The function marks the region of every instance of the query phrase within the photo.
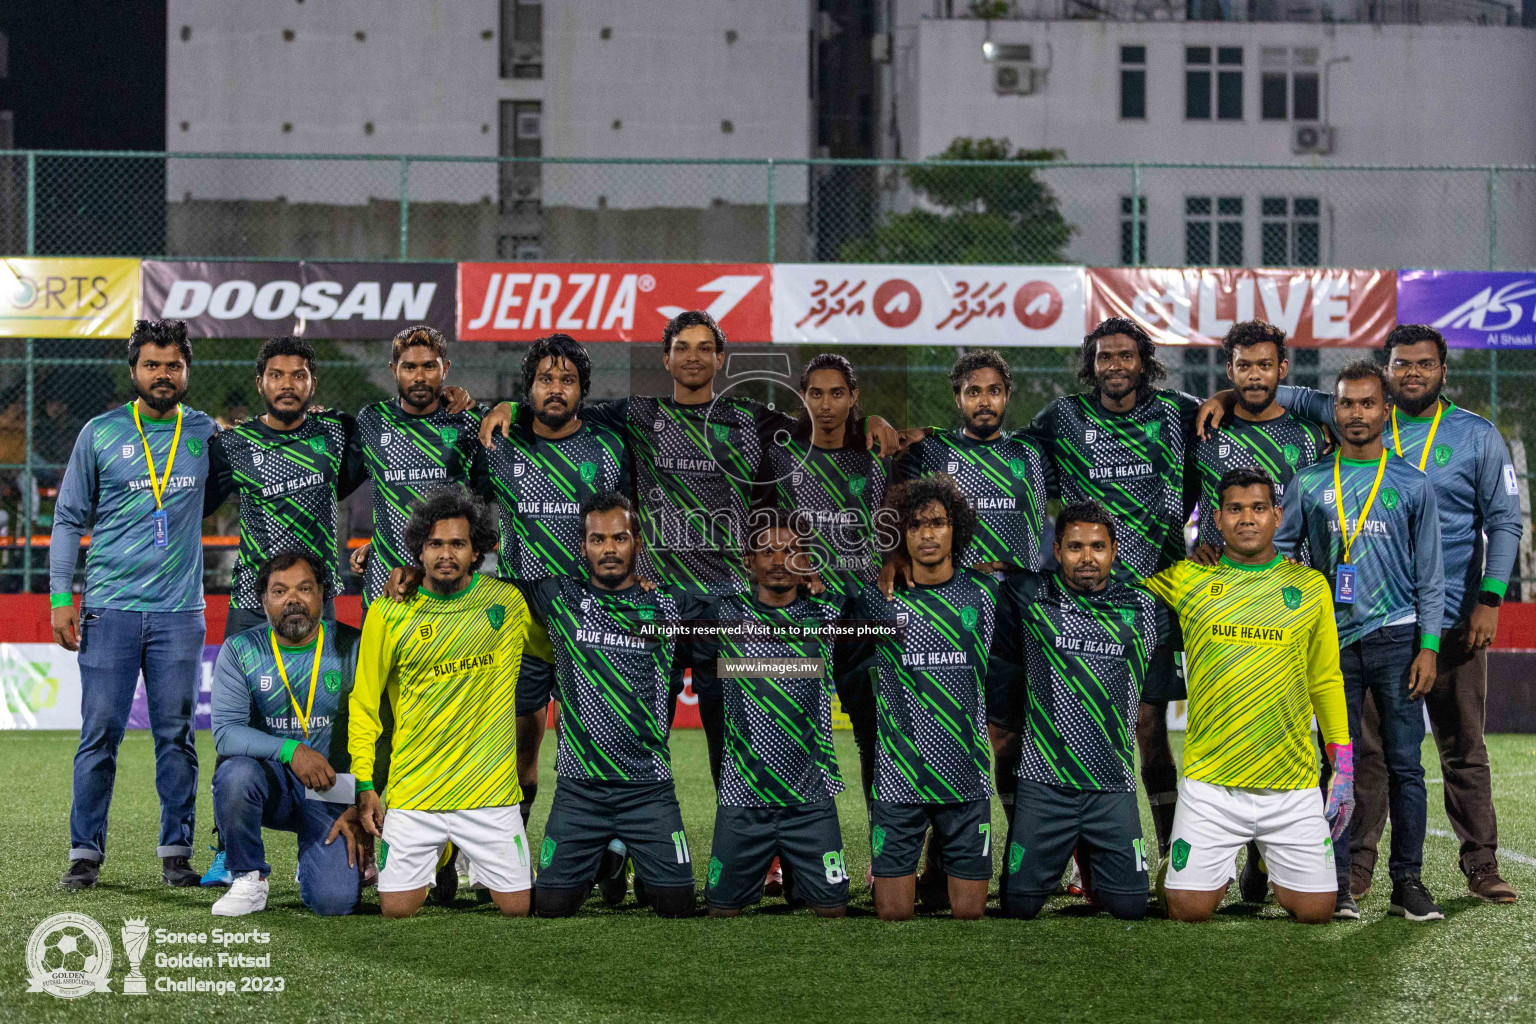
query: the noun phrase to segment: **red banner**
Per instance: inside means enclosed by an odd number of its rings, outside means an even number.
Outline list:
[[[1159,345],[1216,344],[1235,322],[1261,318],[1286,330],[1289,344],[1300,347],[1378,347],[1396,322],[1396,271],[1316,268],[1224,268],[1202,269],[1088,268],[1087,328],[1111,316],[1126,317],[1142,325]]]
[[[560,331],[580,341],[659,341],[666,322],[683,310],[703,309],[716,318],[729,339],[742,342],[769,342],[773,340],[770,301],[770,266],[766,264],[624,264],[460,263],[458,287],[458,336],[459,340],[530,341]]]

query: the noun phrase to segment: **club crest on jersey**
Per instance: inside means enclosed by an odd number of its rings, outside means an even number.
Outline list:
[[[905,628],[909,624],[910,618],[910,613],[906,611],[901,611],[896,614],[896,620],[898,627]]]
[[[1298,465],[1300,457],[1300,449],[1294,444],[1287,443],[1284,447],[1282,452],[1285,462],[1294,469]]]
[[[341,687],[341,675],[339,671],[331,670],[324,674],[323,679],[325,690],[328,694],[333,695],[337,694]]]
[[[264,454],[260,452],[253,453],[253,466],[260,467],[264,462]]]
[[[1210,584],[1209,589],[1209,596],[1214,597],[1218,597],[1223,593],[1225,586],[1225,582],[1218,581]]]
[[[392,440],[392,434],[388,432],[383,432],[380,437],[380,443],[381,447],[386,447],[390,445]]]
[[[1229,456],[1231,449],[1231,444],[1220,444],[1218,450],[1218,456],[1224,459]]]
[[[581,480],[585,483],[590,485],[595,481],[597,474],[597,466],[595,462],[589,461],[583,461],[579,467],[579,475]]]
[[[1432,454],[1433,461],[1437,467],[1444,467],[1450,460],[1453,453],[1452,447],[1446,444],[1439,444],[1434,447]]]
[[[499,630],[504,622],[506,613],[505,605],[497,604],[486,609],[486,617],[494,630]]]
[[[269,692],[273,686],[273,677],[270,675],[261,675],[259,682],[259,688],[261,692]]]
[[[1145,437],[1150,441],[1157,441],[1160,437],[1162,423],[1158,421],[1145,424],[1143,430]]]
[[[125,459],[131,459],[135,453],[135,446],[128,444],[124,444],[121,449],[121,456]]]
[[[867,478],[863,477],[849,479],[849,489],[851,494],[856,497],[862,496],[866,490],[867,484]]]
[[[418,630],[418,638],[422,641],[428,641],[434,636],[435,630],[432,623],[423,623]]]
[[[664,431],[666,424],[666,419],[659,417],[653,422],[653,430],[658,433]]]
[[[520,461],[514,463],[512,468],[514,478],[520,478],[525,474],[526,468],[526,464]]]
[[[1018,480],[1023,480],[1027,476],[1028,470],[1028,464],[1022,459],[1012,459],[1009,463],[1009,469],[1012,476]]]
[[[1299,609],[1302,597],[1301,592],[1297,587],[1290,586],[1282,588],[1281,594],[1287,608],[1293,611]]]
[[[655,609],[648,606],[641,606],[636,609],[637,617],[642,621],[653,621],[655,617]]]
[[[1399,500],[1398,492],[1392,488],[1384,488],[1381,493],[1381,499],[1383,503],[1388,510],[1393,510],[1397,507]]]
[[[188,438],[186,444],[187,449],[190,455],[195,458],[201,457],[203,449],[203,441],[198,438]]]
[[[959,469],[959,461],[951,460],[946,463],[946,473],[952,476],[958,473]]]
[[[1124,625],[1130,625],[1134,622],[1135,614],[1135,609],[1129,608],[1120,608],[1119,615]]]
[[[326,440],[324,436],[314,436],[307,441],[309,446],[316,454],[324,454],[326,451]]]
[[[457,428],[450,426],[440,428],[439,435],[443,443],[447,446],[454,446],[458,439],[459,434]]]
[[[961,611],[960,619],[963,626],[968,629],[974,630],[979,620],[979,616],[975,608],[967,607]]]
[[[721,423],[712,424],[712,428],[715,439],[720,442],[727,442],[729,435],[729,425]]]
[[[589,614],[592,601],[592,598],[583,598],[580,604],[581,610],[583,615]]]
[[[791,474],[791,479],[792,485],[797,487],[802,485],[804,480],[804,473],[796,471]]]
[[[1086,429],[1084,436],[1084,441],[1088,444],[1093,444],[1097,439],[1097,429]]]

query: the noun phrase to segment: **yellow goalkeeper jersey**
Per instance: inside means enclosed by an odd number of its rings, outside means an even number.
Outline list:
[[[515,693],[524,649],[553,660],[543,628],[534,623],[520,591],[512,584],[476,573],[466,588],[445,598],[422,588],[409,601],[378,600],[369,609],[364,626],[350,705],[348,748],[361,789],[372,785],[382,695],[388,691],[394,718],[386,802],[390,808],[417,810],[454,810],[514,805],[522,799],[516,768]]]
[[[1317,753],[1310,731],[1314,713],[1326,743],[1349,743],[1349,736],[1331,588],[1326,578],[1315,570],[1277,558],[1266,565],[1250,566],[1230,563],[1225,557],[1214,567],[1183,560],[1143,581],[1143,585],[1168,603],[1178,616],[1184,637],[1189,715],[1182,762],[1185,777],[1223,786],[1295,790],[1318,785]]]

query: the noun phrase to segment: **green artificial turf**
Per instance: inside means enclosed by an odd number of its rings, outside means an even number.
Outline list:
[[[663,921],[629,903],[613,912],[593,902],[574,920],[507,920],[469,898],[403,922],[382,920],[372,892],[352,919],[318,919],[302,908],[294,878],[295,842],[290,835],[267,832],[273,896],[267,912],[244,919],[213,919],[207,910],[221,890],[173,890],[161,884],[154,854],[158,818],[149,734],[132,732],[123,745],[109,837],[109,857],[96,890],[66,894],[56,885],[65,863],[73,735],[0,733],[0,772],[8,794],[0,820],[0,1020],[291,1021],[679,1021],[1100,1021],[1536,1021],[1536,736],[1490,737],[1506,875],[1523,893],[1521,904],[1495,907],[1470,898],[1460,877],[1437,782],[1431,782],[1425,880],[1448,914],[1445,923],[1418,926],[1388,916],[1384,862],[1359,922],[1305,928],[1287,921],[1272,903],[1261,910],[1229,902],[1214,923],[1193,927],[1153,919],[1129,925],[1080,913],[1080,902],[1060,897],[1036,922],[954,922],[941,915],[894,926],[875,920],[863,882],[868,853],[862,801],[848,793],[839,801],[854,897],[849,919],[825,922],[772,901],[736,920]],[[114,936],[113,994],[66,1000],[26,992],[25,945],[38,921],[61,910],[91,915]],[[271,970],[155,968],[153,940],[143,964],[152,992],[139,998],[118,994],[127,965],[117,933],[128,916],[174,932],[258,929],[270,933]],[[679,795],[700,880],[707,862],[714,806],[702,735],[692,730],[673,737]],[[159,975],[237,981],[244,974],[282,976],[284,992],[217,995],[152,991]],[[213,822],[206,783],[213,760],[210,738],[200,733],[199,845]],[[529,838],[537,850],[554,783],[552,741],[544,749],[544,783]],[[837,747],[845,771],[858,771],[850,736],[842,732]],[[1425,744],[1427,776],[1439,780],[1433,746]],[[210,854],[200,848],[193,866],[205,868]]]

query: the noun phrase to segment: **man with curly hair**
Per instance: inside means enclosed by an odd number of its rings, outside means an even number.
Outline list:
[[[438,490],[414,507],[404,535],[407,548],[425,573],[422,587],[409,600],[377,602],[365,622],[349,710],[348,749],[357,783],[359,813],[365,830],[388,843],[378,882],[382,913],[388,917],[411,917],[424,902],[444,845],[450,841],[470,858],[473,873],[506,916],[529,914],[532,862],[518,807],[521,797],[516,764],[515,692],[524,653],[552,660],[544,630],[535,624],[517,586],[476,572],[497,540],[494,517],[483,502],[459,488]],[[375,792],[375,745],[382,730],[379,705],[387,690],[394,718],[387,791]]]
[[[877,587],[862,586],[849,607],[848,619],[868,625],[863,636],[852,640],[839,692],[847,703],[873,702],[877,753],[871,832],[876,911],[883,920],[907,920],[915,912],[918,863],[929,828],[948,877],[948,897],[955,919],[979,919],[984,911],[992,868],[990,833],[991,753],[986,730],[985,685],[993,640],[998,583],[990,576],[956,564],[955,553],[965,550],[976,530],[976,514],[952,477],[931,474],[895,489],[890,502],[899,515],[899,538],[911,562],[914,586],[898,590],[889,602]],[[889,629],[889,635],[871,635],[877,625]]]

